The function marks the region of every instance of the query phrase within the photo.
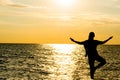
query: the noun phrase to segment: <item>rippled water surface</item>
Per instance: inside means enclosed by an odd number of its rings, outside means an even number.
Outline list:
[[[80,45],[66,44],[42,44],[44,45],[36,44],[0,44],[0,80],[90,80],[89,73],[89,68],[88,64],[87,59],[88,58],[84,57],[85,53],[84,47]],[[96,71],[95,75],[95,79],[98,80],[102,79],[103,80],[120,80],[120,46],[118,45],[104,45],[102,46],[98,46],[98,50],[100,55],[106,59],[107,63],[105,66],[100,69]]]

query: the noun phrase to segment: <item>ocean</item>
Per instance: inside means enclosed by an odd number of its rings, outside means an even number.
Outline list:
[[[89,71],[89,67],[87,57],[85,57],[85,51],[83,46],[82,45],[72,44],[0,44],[0,80],[90,80]],[[98,49],[98,53],[104,58],[106,59],[107,63],[106,65],[96,71],[95,76],[95,80],[120,80],[120,45],[101,45],[96,49]],[[96,64],[99,62],[95,62]]]

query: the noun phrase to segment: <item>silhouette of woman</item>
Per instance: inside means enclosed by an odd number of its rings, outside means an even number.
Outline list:
[[[112,39],[113,36],[110,37],[104,41],[102,41],[94,40],[95,34],[94,32],[90,32],[89,35],[88,40],[87,40],[80,42],[75,40],[71,38],[70,37],[71,41],[72,41],[78,44],[80,44],[84,45],[85,50],[86,52],[85,57],[88,56],[88,61],[90,68],[90,75],[91,79],[94,79],[94,74],[96,70],[97,69],[101,67],[106,64],[106,63],[105,59],[100,56],[99,55],[97,51],[97,45],[106,43],[108,41],[111,39]],[[94,66],[94,64],[95,60],[99,62],[101,62],[96,66]]]

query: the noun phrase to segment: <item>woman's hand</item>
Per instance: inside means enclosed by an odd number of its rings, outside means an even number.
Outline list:
[[[110,37],[108,38],[111,39],[114,37],[112,36]]]
[[[69,39],[72,41],[74,41],[74,39],[72,38]]]

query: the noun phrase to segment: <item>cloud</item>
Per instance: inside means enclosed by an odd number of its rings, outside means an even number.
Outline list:
[[[112,0],[115,2],[120,1],[118,0]]]
[[[18,7],[27,7],[29,6],[18,4],[11,4],[7,6]]]
[[[100,19],[92,20],[87,20],[93,24],[91,25],[96,25],[94,26],[101,25],[112,25],[110,26],[115,25],[120,25],[120,20],[116,20],[108,18],[104,18]]]
[[[9,0],[0,0],[0,5],[2,5],[13,4],[13,2]]]
[[[92,13],[84,14],[82,16],[82,14],[73,18],[73,19],[82,21],[83,20],[86,22],[93,23],[91,24],[98,25],[120,25],[120,21],[119,16],[120,18],[119,14],[118,16],[116,15],[118,17],[112,16],[114,15],[110,15],[103,13],[101,13],[97,12],[99,13],[94,13],[90,14]]]
[[[27,8],[40,9],[47,9],[47,7],[45,6],[34,6],[25,4],[17,3],[16,3],[11,0],[0,0],[0,6],[5,6],[18,7],[22,7],[20,8],[24,7],[22,8]]]
[[[120,5],[115,5],[115,9],[116,8],[120,9]]]
[[[0,0],[0,5],[2,6],[6,6],[19,7],[27,7],[27,5],[22,4],[18,4],[10,0]]]

